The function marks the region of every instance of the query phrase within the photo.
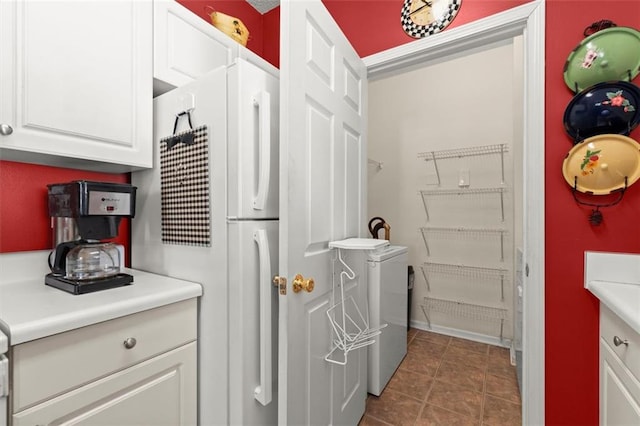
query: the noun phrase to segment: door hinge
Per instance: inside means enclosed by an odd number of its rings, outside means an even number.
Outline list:
[[[279,294],[282,295],[286,295],[287,293],[287,289],[286,291],[287,285],[287,280],[285,277],[281,277],[277,275],[275,276],[274,276],[272,281],[274,285],[275,286],[279,288]]]

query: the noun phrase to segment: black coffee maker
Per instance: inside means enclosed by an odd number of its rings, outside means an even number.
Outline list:
[[[49,258],[49,265],[52,272],[45,277],[45,284],[75,294],[87,293],[131,284],[134,280],[131,275],[120,272],[122,263],[120,252],[117,245],[102,240],[116,238],[122,217],[135,217],[135,205],[136,187],[125,184],[78,180],[66,183],[48,184],[48,205],[52,223],[54,245],[54,249]]]

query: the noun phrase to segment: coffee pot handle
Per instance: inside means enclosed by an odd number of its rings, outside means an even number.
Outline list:
[[[54,250],[53,262],[50,255],[49,260],[49,266],[51,270],[54,275],[60,275],[64,276],[66,273],[66,259],[69,252],[80,243],[77,241],[69,241],[58,244]]]

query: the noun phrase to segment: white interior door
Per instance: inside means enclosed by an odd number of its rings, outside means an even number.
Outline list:
[[[288,280],[286,293],[279,296],[279,424],[356,424],[363,413],[366,396],[366,350],[354,350],[345,366],[329,363],[324,358],[332,349],[331,327],[326,313],[335,301],[332,294],[334,252],[327,246],[330,241],[359,236],[365,227],[366,104],[366,68],[320,0],[304,1],[283,0],[281,4],[281,21],[280,220],[280,241],[279,274]],[[296,273],[315,281],[313,292],[294,292],[291,285]],[[364,284],[357,275],[346,291],[362,299]]]

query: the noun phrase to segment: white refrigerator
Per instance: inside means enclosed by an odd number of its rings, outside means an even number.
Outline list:
[[[204,291],[199,303],[198,366],[198,405],[200,425],[261,425],[277,423],[277,290],[271,283],[278,266],[278,155],[279,89],[278,70],[267,64],[260,66],[239,59],[229,67],[221,67],[191,83],[172,90],[154,99],[154,169],[132,173],[132,184],[137,187],[136,215],[132,222],[132,267],[143,270],[201,283]]]

